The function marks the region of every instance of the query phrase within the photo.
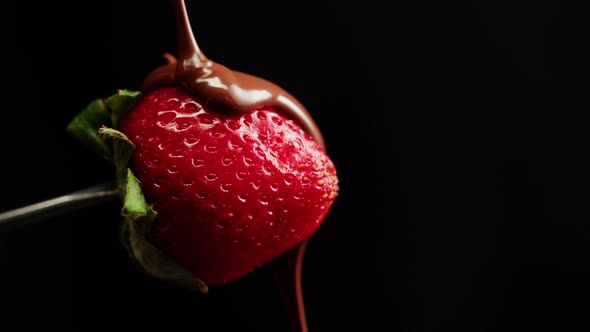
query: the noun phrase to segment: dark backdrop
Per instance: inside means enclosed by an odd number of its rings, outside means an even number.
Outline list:
[[[432,1],[397,1],[386,6],[365,1],[329,5],[316,2],[239,3],[187,1],[199,44],[213,61],[275,81],[298,97],[308,107],[324,134],[329,152],[338,169],[342,189],[329,217],[311,242],[305,262],[304,285],[311,331],[589,331],[590,289],[587,155],[590,120],[588,90],[589,33],[588,12],[578,2],[498,0],[444,2]],[[118,88],[137,88],[145,73],[162,63],[161,53],[176,51],[174,23],[165,1],[100,1],[24,1],[2,5],[1,13],[0,136],[1,165],[0,210],[6,210],[110,180],[110,168],[66,134],[64,128],[71,117],[92,98],[108,95]],[[51,219],[44,223],[0,233],[0,331],[177,331],[287,331],[287,318],[265,269],[204,296],[167,286],[140,274],[130,262],[117,241],[118,205],[110,204]]]

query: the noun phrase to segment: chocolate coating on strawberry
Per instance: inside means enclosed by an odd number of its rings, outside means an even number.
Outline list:
[[[172,1],[177,16],[179,51],[178,60],[168,57],[168,64],[156,69],[146,77],[143,83],[142,90],[148,92],[156,88],[168,85],[181,85],[213,109],[226,114],[239,113],[246,113],[262,107],[270,107],[284,114],[295,121],[322,146],[324,146],[323,138],[319,129],[305,107],[294,97],[276,84],[255,76],[232,70],[207,58],[200,49],[194,37],[188,17],[185,4],[183,0]]]

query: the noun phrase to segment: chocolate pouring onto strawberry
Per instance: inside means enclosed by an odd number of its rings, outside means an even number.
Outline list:
[[[304,320],[300,281],[301,261],[306,242],[324,220],[338,193],[338,181],[334,165],[326,153],[321,134],[308,112],[294,97],[273,83],[244,73],[233,71],[206,58],[197,45],[191,30],[184,1],[177,0],[171,2],[177,15],[179,44],[178,59],[167,54],[168,63],[149,74],[139,92],[120,90],[116,95],[94,101],[71,122],[67,129],[114,163],[119,187],[124,197],[122,236],[130,254],[143,270],[155,277],[205,291],[208,285],[221,285],[238,279],[266,264],[277,266],[280,257],[285,257],[284,270],[291,274],[288,278],[300,318]],[[298,328],[303,331],[307,329],[303,320]]]

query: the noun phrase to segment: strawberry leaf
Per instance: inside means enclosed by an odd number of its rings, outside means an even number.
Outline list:
[[[83,143],[92,149],[104,158],[109,159],[112,152],[110,148],[99,135],[98,130],[101,126],[110,124],[110,113],[107,108],[106,103],[101,99],[96,99],[86,106],[67,126],[67,131]]]
[[[135,91],[126,90],[120,89],[122,90],[117,90],[117,94],[109,97],[104,100],[106,105],[112,113],[110,117],[112,126],[118,129],[122,120],[135,104],[141,97],[141,92]]]
[[[148,274],[156,278],[187,288],[200,291],[204,293],[208,291],[207,285],[197,278],[192,274],[170,259],[148,241],[152,226],[156,216],[156,212],[146,202],[139,183],[131,170],[127,168],[127,179],[125,188],[124,203],[122,213],[124,221],[122,229],[123,242],[125,245],[129,254],[140,267]]]
[[[67,130],[78,139],[93,149],[103,157],[111,161],[115,169],[119,189],[124,197],[122,212],[123,222],[121,231],[123,243],[133,261],[137,263],[142,270],[154,277],[187,288],[204,292],[208,291],[207,285],[169,258],[153,245],[149,241],[151,229],[157,213],[146,201],[139,182],[127,165],[135,149],[134,143],[123,133],[117,130],[123,118],[141,97],[141,93],[127,90],[118,90],[115,95],[102,99],[97,99],[85,107],[67,126]]]
[[[118,129],[121,122],[124,117],[141,97],[141,92],[120,89],[116,94],[109,97],[95,100],[90,103],[77,115],[71,120],[67,127],[67,131],[83,143],[91,148],[104,158],[113,160],[113,151],[111,146],[99,135],[99,129],[104,126]]]
[[[118,183],[120,187],[126,183],[128,175],[127,172],[127,166],[135,148],[135,145],[129,140],[125,134],[117,130],[103,126],[98,132],[111,149],[112,152],[109,159],[111,160],[114,166]]]

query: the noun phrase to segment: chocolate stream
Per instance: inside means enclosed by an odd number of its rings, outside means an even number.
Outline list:
[[[324,141],[319,129],[305,107],[289,93],[274,83],[252,75],[232,70],[207,58],[199,47],[193,33],[184,0],[171,0],[172,8],[176,17],[178,33],[178,60],[169,54],[165,54],[168,63],[151,72],[143,82],[142,91],[146,92],[167,85],[182,85],[194,96],[215,110],[227,114],[247,113],[262,107],[271,107],[297,123],[321,146],[325,148]],[[293,323],[294,330],[298,332],[308,332],[301,280],[302,262],[309,238],[268,264],[274,275],[281,290]]]
[[[269,263],[269,266],[277,284],[278,285],[290,319],[292,324],[292,328],[294,332],[308,332],[308,328],[307,324],[302,287],[302,268],[305,251],[310,239],[308,239],[303,242],[282,255],[275,260]]]
[[[272,107],[297,123],[319,144],[324,148],[324,141],[319,129],[306,109],[300,102],[289,93],[274,83],[252,75],[232,70],[207,58],[200,49],[194,37],[188,16],[184,0],[172,0],[173,8],[176,15],[178,27],[178,39],[179,47],[178,61],[170,61],[165,65],[156,69],[146,77],[143,83],[142,90],[147,91],[166,85],[174,84],[184,86],[193,95],[217,111],[227,114],[250,112],[261,107]]]

